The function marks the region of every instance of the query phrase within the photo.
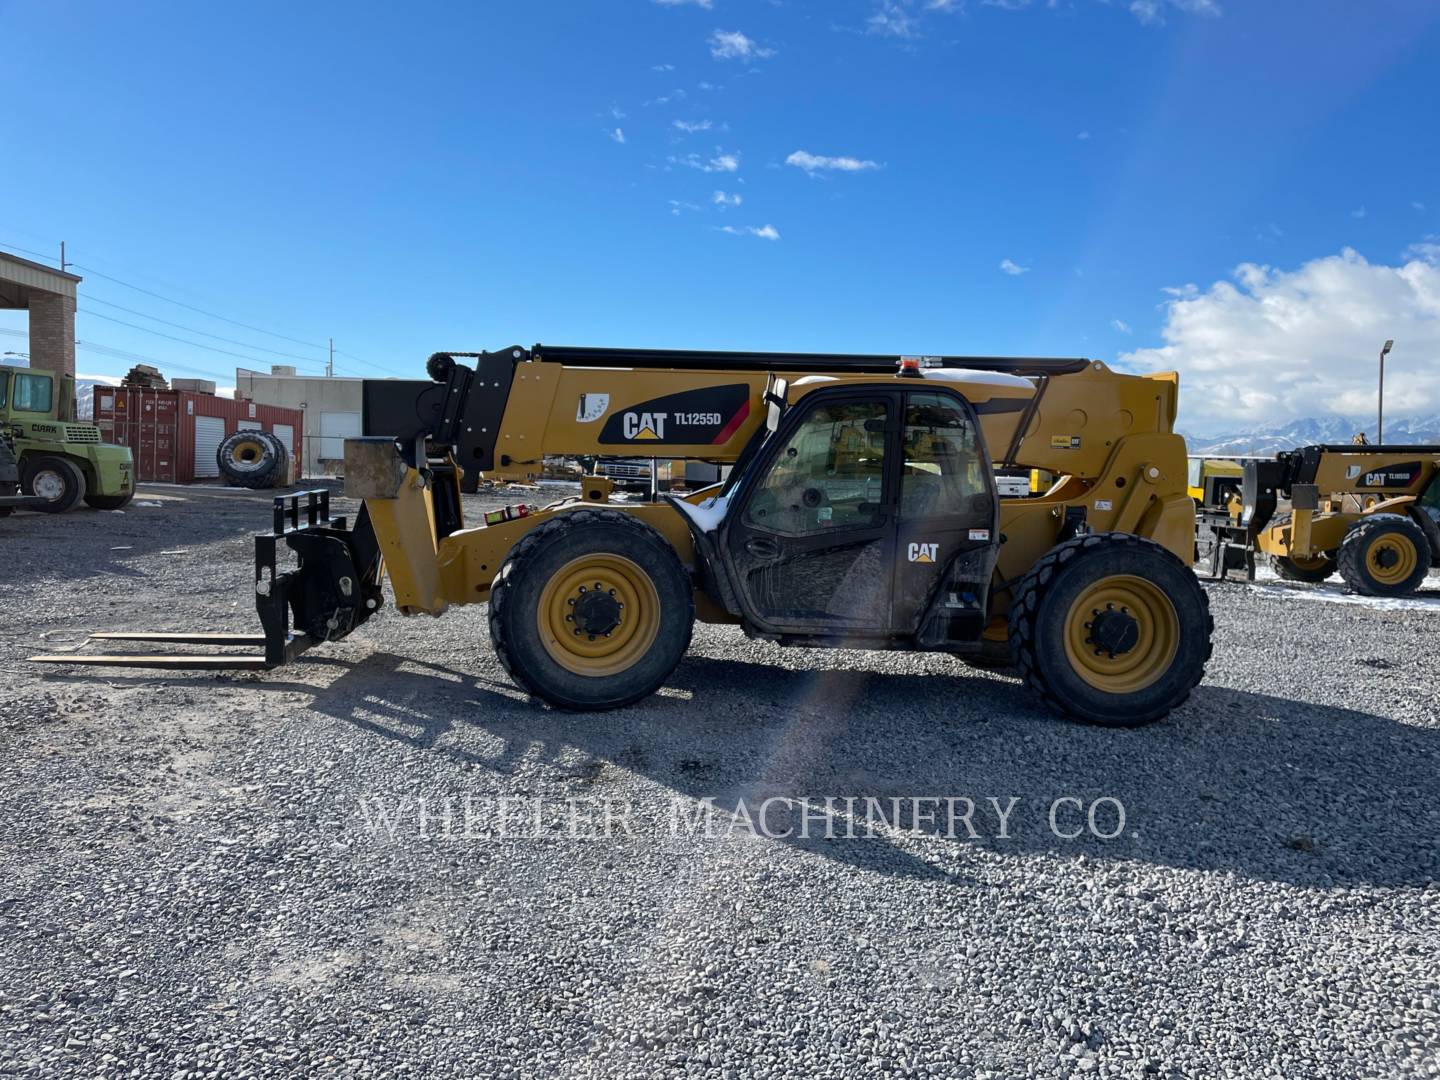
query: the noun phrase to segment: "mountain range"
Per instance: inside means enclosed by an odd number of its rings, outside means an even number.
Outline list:
[[[1349,444],[1356,433],[1363,432],[1374,442],[1375,418],[1360,419],[1332,415],[1323,417],[1299,419],[1255,428],[1249,431],[1222,435],[1185,435],[1189,453],[1218,456],[1246,456],[1269,457],[1280,451],[1316,444]],[[1384,435],[1386,444],[1440,444],[1440,414],[1436,416],[1387,419]]]

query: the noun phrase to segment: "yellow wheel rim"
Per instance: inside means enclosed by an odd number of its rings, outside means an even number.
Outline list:
[[[1065,650],[1073,671],[1092,687],[1105,692],[1121,694],[1136,693],[1157,681],[1168,669],[1179,647],[1180,620],[1170,600],[1158,586],[1143,578],[1119,574],[1096,582],[1075,598],[1065,620]]]
[[[634,561],[609,553],[582,556],[566,564],[548,581],[538,601],[537,618],[541,640],[550,657],[567,670],[590,677],[612,676],[629,668],[647,652],[658,634],[660,609],[658,593],[649,575]]]
[[[257,440],[245,440],[235,444],[231,450],[231,459],[237,463],[249,463],[259,460],[265,454],[265,447]]]
[[[1369,573],[1376,581],[1386,585],[1399,585],[1406,581],[1414,572],[1418,564],[1418,553],[1413,542],[1401,533],[1389,532],[1376,537],[1366,550],[1366,565]]]

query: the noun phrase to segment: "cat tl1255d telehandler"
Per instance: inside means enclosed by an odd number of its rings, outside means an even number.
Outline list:
[[[1245,464],[1240,495],[1222,506],[1201,506],[1197,521],[1197,542],[1213,576],[1222,578],[1227,570],[1243,566],[1249,579],[1254,577],[1254,552],[1265,553],[1272,568],[1283,579],[1316,583],[1338,572],[1351,589],[1366,596],[1397,596],[1413,593],[1440,562],[1440,445],[1315,445]]]
[[[489,633],[502,664],[524,690],[564,710],[604,709],[635,702],[662,686],[689,646],[693,620],[740,625],[748,635],[785,645],[946,651],[978,662],[1010,659],[1051,708],[1090,722],[1121,726],[1153,721],[1182,702],[1204,674],[1212,628],[1206,596],[1192,573],[1194,506],[1186,491],[1185,445],[1172,430],[1179,386],[1174,375],[1130,377],[1088,360],[719,353],[537,347],[434,356],[427,367],[433,383],[397,402],[392,427],[403,437],[346,440],[346,492],[365,501],[353,524],[330,519],[324,496],[278,498],[274,532],[257,537],[256,597],[264,635],[218,641],[264,645],[264,656],[44,656],[49,661],[176,667],[274,667],[318,641],[342,639],[381,606],[383,574],[401,613],[439,615],[452,605],[489,601]],[[579,495],[537,510],[513,507],[469,528],[461,517],[460,470],[499,480],[534,479],[546,455],[632,457],[639,454],[731,464],[725,483],[657,503],[611,503],[610,480],[586,476]],[[996,465],[1035,467],[1062,476],[1042,497],[998,499]],[[106,635],[109,639],[216,643],[210,635]],[[280,540],[300,557],[298,570],[276,571],[276,549]]]

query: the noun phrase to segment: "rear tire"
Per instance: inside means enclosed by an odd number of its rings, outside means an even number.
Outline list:
[[[1325,581],[1336,571],[1337,560],[1327,554],[1306,560],[1297,560],[1292,557],[1271,554],[1267,557],[1269,565],[1279,577],[1286,580],[1310,583],[1319,583]]]
[[[1011,639],[1021,676],[1053,712],[1106,727],[1136,727],[1159,719],[1184,702],[1203,676],[1212,648],[1213,623],[1207,596],[1191,569],[1171,552],[1153,541],[1127,533],[1101,533],[1082,536],[1057,546],[1041,558],[1017,586],[1010,616]]]
[[[122,509],[133,500],[135,493],[133,489],[121,495],[113,495],[109,496],[90,494],[85,495],[85,502],[94,509],[106,511]]]
[[[694,619],[692,583],[673,548],[657,531],[631,515],[611,510],[565,511],[529,532],[514,546],[491,587],[489,616],[490,637],[502,665],[520,688],[558,708],[580,711],[620,708],[650,695],[666,681],[689,647]]]
[[[84,475],[78,466],[66,458],[48,455],[41,455],[26,458],[22,464],[22,486],[26,494],[46,497],[48,501],[32,508],[41,512],[56,514],[69,511],[86,496],[86,483]]]
[[[1412,594],[1428,576],[1433,554],[1424,530],[1407,515],[1382,513],[1362,517],[1349,527],[1341,544],[1338,562],[1341,575],[1354,592],[1371,596],[1398,596]]]
[[[217,464],[222,475],[232,484],[253,489],[273,486],[279,463],[277,448],[284,451],[278,442],[272,443],[265,433],[254,430],[241,430],[226,438],[217,450]]]

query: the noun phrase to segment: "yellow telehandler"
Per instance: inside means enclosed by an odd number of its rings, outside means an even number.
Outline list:
[[[370,417],[400,437],[349,439],[345,445],[346,493],[365,501],[353,523],[330,518],[326,492],[276,499],[274,529],[257,537],[256,592],[262,635],[96,634],[110,640],[264,646],[256,655],[46,656],[46,662],[169,667],[275,667],[316,643],[343,638],[381,607],[386,577],[402,615],[439,615],[453,605],[488,602],[493,648],[518,686],[562,710],[605,709],[632,703],[661,687],[687,650],[694,620],[739,625],[746,634],[783,645],[943,651],[978,662],[1012,660],[1025,680],[1055,711],[1096,724],[1132,727],[1165,716],[1199,683],[1212,647],[1207,596],[1192,573],[1194,504],[1187,492],[1185,442],[1172,431],[1179,381],[1172,375],[1129,376],[1091,360],[704,352],[548,347],[431,356],[428,386],[396,395],[390,417]],[[540,508],[511,506],[468,528],[461,515],[460,479],[466,469],[496,481],[534,481],[548,456],[682,458],[732,466],[723,484],[653,502],[612,502],[610,479],[586,475],[577,495]],[[1011,500],[996,497],[998,466],[1046,469],[1060,477],[1043,495]],[[296,569],[276,569],[281,542],[299,556]]]

